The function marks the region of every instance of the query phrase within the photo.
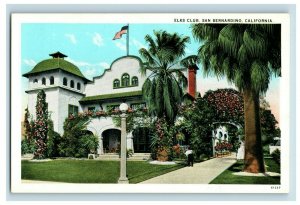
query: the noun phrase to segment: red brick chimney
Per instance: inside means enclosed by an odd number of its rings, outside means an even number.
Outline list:
[[[196,78],[197,70],[200,69],[196,66],[198,65],[193,65],[188,67],[188,89],[187,91],[194,99],[196,95]]]

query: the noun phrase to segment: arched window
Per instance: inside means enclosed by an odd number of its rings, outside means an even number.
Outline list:
[[[122,87],[126,87],[129,86],[129,78],[130,80],[129,74],[126,73],[122,75],[121,82]]]
[[[113,88],[119,88],[120,86],[120,80],[116,79],[113,81]]]
[[[132,76],[131,85],[134,86],[138,86],[138,79],[135,75],[133,78]]]
[[[42,85],[46,85],[46,78],[44,76],[42,79]]]
[[[63,84],[64,86],[68,86],[68,82],[67,78],[64,78],[63,80]]]
[[[70,82],[70,87],[73,88],[74,88],[74,81],[72,79]]]
[[[77,86],[77,90],[81,90],[81,85],[78,81]]]
[[[38,79],[34,79],[34,83],[38,83]]]
[[[54,83],[54,77],[52,75],[50,78],[50,85],[53,85]]]

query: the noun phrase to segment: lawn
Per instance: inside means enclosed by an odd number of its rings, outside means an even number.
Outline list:
[[[213,180],[210,184],[280,184],[280,177],[272,177],[268,176],[264,177],[241,176],[237,176],[232,174],[233,173],[242,171],[243,167],[243,162],[242,160],[237,162],[228,169],[226,170]],[[268,167],[267,166],[267,171],[272,172],[280,173],[280,166],[272,159],[265,159],[265,162]]]
[[[120,161],[109,161],[87,160],[52,160],[54,161],[42,162],[38,162],[22,161],[22,165],[21,178],[24,179],[34,180],[51,181],[61,182],[84,183],[117,183],[119,178],[120,170]],[[129,182],[133,184],[170,172],[183,167],[184,166],[179,164],[173,165],[154,165],[144,161],[127,161],[127,171]]]

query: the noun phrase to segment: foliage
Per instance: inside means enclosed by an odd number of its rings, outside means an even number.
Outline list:
[[[26,138],[22,140],[21,143],[21,153],[22,155],[30,153],[34,153],[36,148],[36,147],[35,143],[33,139],[26,139]]]
[[[165,151],[166,151],[168,156],[168,160],[171,160],[173,155],[172,154],[173,136],[175,135],[175,131],[173,126],[169,126],[165,118],[158,118],[154,124],[155,125],[152,129],[151,134],[152,132],[151,139],[151,143],[150,145],[151,149],[152,155],[155,159],[160,156],[158,156],[158,152]]]
[[[260,112],[261,131],[262,133],[262,143],[263,145],[267,145],[273,143],[274,136],[275,137],[280,137],[280,129],[276,127],[278,123],[271,111],[272,110],[266,109],[262,109],[261,107]]]
[[[47,157],[51,158],[54,157],[59,157],[59,155],[58,146],[61,141],[61,137],[59,133],[55,132],[53,126],[53,121],[49,119],[48,121],[48,125],[47,142]]]
[[[34,153],[34,158],[37,159],[42,159],[46,157],[47,147],[46,142],[47,138],[48,126],[48,107],[46,101],[46,95],[44,91],[40,90],[37,95],[36,112],[36,119],[34,123],[33,130],[33,134],[35,141],[36,145],[36,149]]]
[[[277,164],[280,164],[280,159],[281,153],[279,149],[277,149],[271,153],[271,155],[274,160]]]
[[[243,106],[243,99],[241,93],[233,89],[218,89],[214,91],[211,90],[207,91],[203,97],[207,100],[210,105],[213,106],[216,112],[216,120],[220,122],[233,122],[242,126],[243,122],[244,111]]]
[[[23,124],[24,128],[25,136],[24,135],[25,139],[32,139],[33,137],[32,129],[31,124],[31,122],[29,122],[30,113],[28,109],[28,106],[25,110],[24,119],[24,126]]]
[[[200,41],[202,45],[200,46],[198,55],[201,61],[204,72],[208,75],[212,73],[219,78],[225,76],[229,82],[234,83],[237,88],[243,93],[245,110],[245,171],[254,172],[264,172],[264,168],[262,155],[261,136],[259,117],[259,94],[264,93],[268,90],[269,82],[272,75],[281,75],[281,24],[192,24],[192,30],[194,37]]]
[[[174,123],[178,110],[178,106],[182,100],[183,93],[182,89],[186,87],[187,80],[183,73],[183,69],[179,65],[182,60],[185,53],[186,44],[190,42],[190,38],[186,36],[181,36],[176,33],[171,34],[164,31],[154,31],[155,38],[153,38],[149,35],[145,35],[145,39],[148,44],[148,49],[142,48],[138,51],[142,57],[146,62],[145,66],[141,67],[141,72],[144,76],[148,70],[150,73],[144,83],[142,88],[143,96],[149,109],[149,113],[160,118],[164,118],[170,124]]]
[[[215,147],[215,150],[218,151],[232,151],[233,147],[233,145],[227,142],[220,142],[220,143],[218,142]]]
[[[86,130],[86,125],[87,125],[89,121],[89,117],[81,115],[77,117],[71,116],[65,120],[64,125],[64,133],[61,139],[61,142],[58,147],[59,153],[60,156],[71,157],[86,157],[89,153],[93,152],[97,149],[98,145],[98,138],[92,134],[91,133],[90,131]]]
[[[199,158],[201,154],[206,154],[204,155],[210,156],[212,152],[212,148],[211,133],[213,129],[212,123],[216,120],[214,109],[205,99],[201,98],[197,98],[197,100],[190,106],[182,106],[180,110],[180,114],[184,117],[184,121],[181,125],[184,130],[190,135],[190,145],[192,150],[194,150],[195,156],[197,158]]]
[[[128,110],[126,120],[126,128],[127,132],[130,132],[134,130],[135,128],[140,127],[147,127],[151,126],[152,121],[153,121],[147,113],[147,109],[145,108],[141,108],[134,110],[130,109]],[[116,115],[111,117],[116,127],[121,127],[121,119],[119,115]]]

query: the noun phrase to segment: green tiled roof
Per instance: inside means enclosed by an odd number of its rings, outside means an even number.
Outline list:
[[[132,92],[116,93],[112,94],[108,94],[92,96],[85,97],[80,100],[80,102],[84,103],[85,102],[97,101],[101,100],[114,99],[127,97],[142,96],[142,91],[130,91]]]
[[[67,61],[62,58],[52,58],[54,59],[50,59],[44,60],[37,64],[30,72],[23,74],[24,77],[27,77],[33,74],[58,69],[60,69],[67,72],[75,75],[84,79],[88,81],[91,81],[87,79],[86,79],[84,75],[81,72],[78,67],[71,63]]]

